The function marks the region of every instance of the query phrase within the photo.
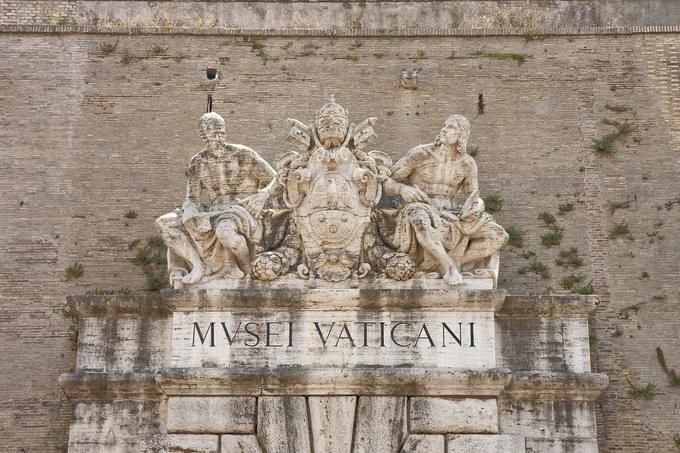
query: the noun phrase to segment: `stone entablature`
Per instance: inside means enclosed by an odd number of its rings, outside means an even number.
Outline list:
[[[608,382],[604,375],[590,373],[587,321],[597,299],[591,296],[507,297],[503,291],[450,288],[440,280],[430,288],[375,289],[370,286],[343,289],[273,288],[257,282],[242,282],[241,289],[189,291],[130,296],[72,297],[69,302],[80,320],[77,371],[61,376],[60,383],[75,405],[68,451],[212,451],[309,452],[313,451],[434,452],[519,452],[562,451],[570,447],[586,452],[597,451],[594,402]],[[491,319],[492,329],[478,331],[475,349],[485,334],[492,340],[491,349],[480,348],[480,355],[492,354],[489,367],[480,366],[480,360],[449,356],[450,366],[434,366],[418,353],[418,346],[408,344],[409,360],[396,360],[388,367],[379,365],[392,356],[377,344],[365,348],[375,366],[338,362],[336,367],[305,364],[290,366],[265,353],[234,365],[207,361],[184,367],[196,354],[173,333],[188,316],[259,317],[274,319],[283,312],[295,318],[295,312],[321,316],[333,307],[338,317],[379,312],[386,319],[404,317],[412,321],[439,314],[448,316],[484,314]],[[324,354],[341,356],[352,348],[346,339],[337,352],[327,345]]]
[[[519,2],[467,0],[441,1],[368,1],[364,2],[308,1],[275,2],[269,1],[234,1],[226,2],[204,1],[169,1],[153,2],[133,0],[0,0],[0,24],[14,24],[37,25],[42,24],[95,25],[164,28],[179,30],[192,29],[196,33],[218,27],[237,27],[285,30],[299,35],[301,29],[316,27],[335,31],[347,29],[376,28],[387,32],[397,29],[420,27],[433,30],[452,29],[483,29],[498,28],[507,32],[529,27],[536,29],[563,27],[577,28],[634,25],[657,25],[674,24],[673,18],[677,16],[677,4],[672,0],[639,0],[632,6],[624,0],[557,0],[548,3],[526,4]]]

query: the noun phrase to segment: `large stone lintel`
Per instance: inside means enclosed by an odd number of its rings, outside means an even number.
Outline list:
[[[160,370],[156,375],[156,381],[166,395],[279,395],[283,396],[302,395],[358,395],[423,396],[427,395],[497,397],[510,382],[511,370],[497,369],[485,371],[466,371],[447,369],[386,368],[357,369],[261,368],[236,370],[219,368],[213,369],[200,368],[168,369]]]
[[[566,373],[534,371],[515,372],[509,385],[502,394],[502,398],[526,400],[596,400],[608,384],[608,378],[605,374],[595,373]]]
[[[62,374],[59,378],[59,383],[68,397],[74,400],[106,400],[129,399],[139,400],[148,399],[158,399],[162,394],[154,379],[153,373],[114,373],[92,372],[76,372],[74,373]]]
[[[494,312],[501,309],[507,293],[502,290],[470,290],[463,287],[449,287],[440,280],[424,280],[398,284],[374,284],[352,288],[308,288],[304,286],[288,287],[284,285],[249,281],[235,283],[233,288],[189,291],[175,291],[169,290],[153,294],[102,296],[73,296],[68,298],[71,308],[82,317],[99,317],[120,314],[144,314],[160,316],[170,315],[174,311],[228,311],[237,309],[298,310],[382,310],[386,309],[476,312]]]

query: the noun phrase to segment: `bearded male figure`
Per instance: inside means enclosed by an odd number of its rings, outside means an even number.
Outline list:
[[[476,162],[465,152],[471,128],[469,121],[461,115],[452,115],[447,120],[433,143],[416,146],[391,167],[391,179],[384,182],[386,192],[399,195],[408,203],[398,212],[393,243],[398,250],[408,253],[414,258],[421,271],[438,271],[449,285],[462,284],[462,271],[486,266],[495,282],[497,277],[497,252],[508,242],[508,235],[485,210],[484,203],[479,194]],[[456,202],[456,198],[460,193],[466,198],[461,208]]]
[[[200,120],[201,137],[206,148],[192,157],[187,174],[186,198],[180,210],[160,217],[156,223],[168,248],[168,260],[170,283],[176,289],[208,280],[219,278],[240,278],[250,274],[252,259],[255,254],[257,245],[262,239],[263,229],[259,219],[264,205],[271,195],[275,171],[257,152],[243,145],[226,143],[225,121],[218,113],[206,113]]]

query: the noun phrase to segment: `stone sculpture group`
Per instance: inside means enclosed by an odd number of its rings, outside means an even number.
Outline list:
[[[157,224],[168,249],[169,278],[172,288],[195,287],[215,280],[251,278],[270,281],[292,273],[313,283],[318,279],[333,282],[349,280],[354,287],[361,278],[384,278],[400,281],[416,278],[442,278],[450,285],[463,284],[463,277],[485,277],[497,282],[499,249],[508,241],[508,235],[485,210],[478,186],[476,162],[466,151],[470,130],[470,122],[461,115],[450,115],[433,143],[416,146],[394,164],[388,154],[366,149],[376,135],[373,127],[377,118],[369,118],[356,125],[350,123],[348,112],[332,98],[317,113],[313,124],[308,125],[296,120],[289,120],[291,128],[287,141],[298,149],[281,156],[274,170],[256,151],[246,146],[226,143],[225,121],[216,113],[207,113],[200,119],[200,132],[205,148],[193,157],[188,169],[186,198],[181,208],[158,219]],[[383,195],[398,197],[404,202],[396,209],[382,206]]]

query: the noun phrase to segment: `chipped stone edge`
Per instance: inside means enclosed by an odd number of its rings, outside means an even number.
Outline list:
[[[432,395],[497,397],[510,382],[512,374],[509,369],[493,369],[485,371],[456,370],[447,368],[429,369],[382,367],[357,369],[325,368],[274,369],[263,367],[243,370],[187,368],[163,369],[155,374],[156,381],[166,395],[230,395],[263,396],[275,395],[284,396],[302,395],[309,396],[369,395],[374,396],[427,396]]]
[[[68,296],[69,307],[82,317],[110,316],[120,314],[145,314],[162,317],[169,316],[176,311],[225,311],[237,309],[277,311],[275,310],[329,310],[378,311],[387,309],[459,312],[495,312],[501,309],[507,292],[500,290],[479,290],[424,288],[417,287],[390,289],[384,287],[344,288],[270,288],[259,285],[245,284],[238,288],[192,292],[184,291],[167,291],[151,294],[100,296]]]
[[[515,400],[565,400],[588,401],[597,400],[609,383],[607,375],[600,373],[579,373],[535,371],[528,371],[524,372],[514,372],[511,381],[502,394],[500,398]]]
[[[415,37],[450,36],[471,37],[486,36],[522,36],[613,35],[680,33],[680,25],[659,25],[604,27],[564,27],[480,28],[407,28],[401,29],[305,28],[272,29],[220,28],[160,27],[140,27],[85,25],[15,25],[5,24],[0,26],[0,33],[46,33],[71,34],[175,35],[222,36],[260,36],[283,37],[297,36],[316,37]]]

